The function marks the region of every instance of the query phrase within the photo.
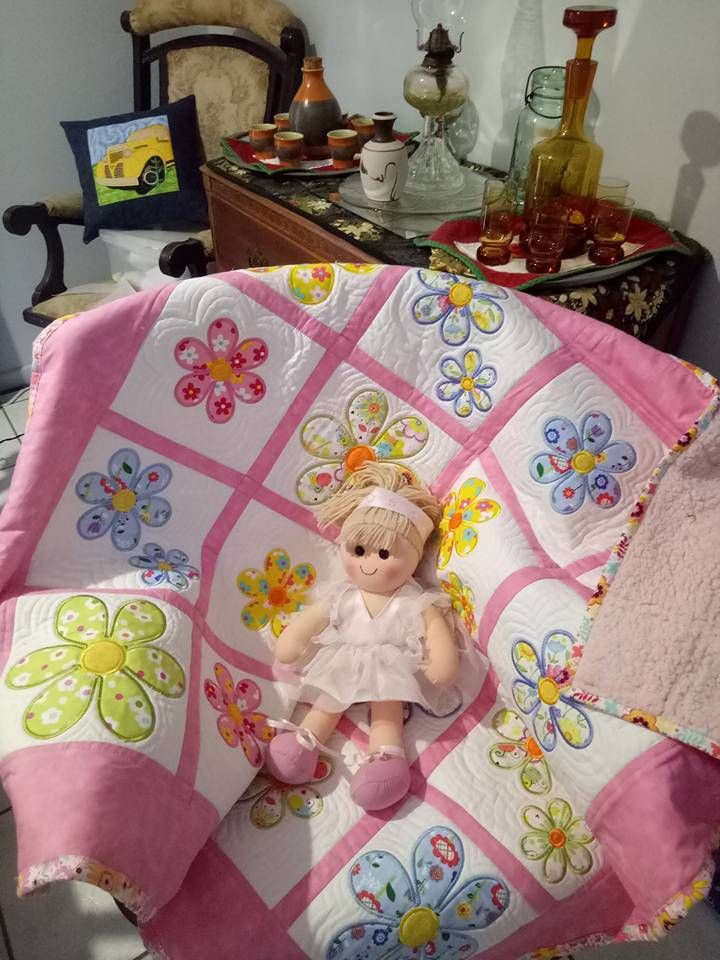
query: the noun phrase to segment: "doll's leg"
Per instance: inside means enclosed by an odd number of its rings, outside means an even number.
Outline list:
[[[273,738],[268,745],[265,762],[265,767],[272,776],[285,783],[298,784],[307,783],[315,771],[319,754],[319,747],[333,732],[342,714],[327,712],[313,706],[304,718],[297,730],[280,733]]]
[[[351,795],[357,804],[367,810],[378,810],[383,809],[399,801],[407,794],[410,784],[410,772],[403,746],[403,704],[400,700],[371,704],[370,754],[351,780]]]

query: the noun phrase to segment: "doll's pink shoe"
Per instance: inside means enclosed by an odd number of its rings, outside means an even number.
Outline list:
[[[318,762],[319,752],[319,742],[311,732],[298,727],[295,731],[280,733],[269,742],[265,756],[265,768],[273,777],[282,782],[290,784],[305,784],[312,778]]]
[[[407,794],[410,786],[410,771],[408,762],[401,748],[394,746],[384,746],[370,755],[361,766],[352,778],[350,789],[352,800],[366,811],[380,810],[395,804]]]

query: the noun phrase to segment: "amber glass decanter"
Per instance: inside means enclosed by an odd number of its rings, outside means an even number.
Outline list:
[[[528,214],[538,205],[548,200],[560,199],[569,210],[568,235],[564,256],[572,256],[582,251],[587,236],[592,205],[596,191],[602,162],[603,150],[585,131],[584,119],[598,62],[590,59],[595,38],[601,31],[616,24],[617,9],[601,6],[573,6],[565,9],[563,24],[573,30],[578,38],[575,58],[567,61],[563,113],[559,128],[556,133],[535,145],[531,153],[525,199],[525,209]]]

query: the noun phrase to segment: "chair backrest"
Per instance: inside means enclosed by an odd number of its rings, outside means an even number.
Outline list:
[[[302,62],[305,52],[305,39],[294,15],[278,0],[206,0],[139,0],[134,8],[121,15],[122,28],[132,36],[134,103],[136,111],[151,108],[151,67],[157,62],[159,103],[172,102],[190,94],[196,97],[200,132],[206,156],[211,157],[221,154],[220,138],[237,132],[260,120],[270,121],[276,112],[286,111],[301,81]],[[203,32],[152,44],[149,36],[163,31],[192,26],[220,26],[233,28],[236,33]]]

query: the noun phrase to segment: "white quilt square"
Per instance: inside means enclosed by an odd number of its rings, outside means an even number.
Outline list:
[[[201,556],[202,543],[233,492],[229,487],[114,433],[98,428],[84,451],[33,554],[27,581],[34,586],[109,586],[140,590],[146,587],[175,590],[192,600],[196,598],[202,577]]]
[[[437,936],[451,939],[459,951],[455,956],[472,956],[503,940],[537,915],[513,888],[507,900],[503,885],[507,883],[501,872],[453,823],[447,814],[411,796],[403,805],[402,812],[389,820],[345,862],[289,930],[291,937],[311,956],[318,956],[318,944],[325,946],[322,956],[333,957],[333,943],[344,936],[375,945],[398,945],[400,928],[408,933],[413,928],[418,934],[421,918],[432,923],[427,929]],[[471,902],[462,893],[475,890],[470,884],[475,878],[487,878],[484,895],[500,910],[500,915],[484,928],[473,929]],[[365,860],[362,855],[381,851],[383,858]],[[419,907],[426,912],[408,918],[410,911]],[[418,844],[417,867],[413,863],[413,853]]]
[[[381,264],[312,263],[290,266],[253,268],[247,272],[321,323],[337,331],[342,331],[384,268]],[[316,204],[327,203],[319,198],[313,198]]]
[[[29,593],[17,599],[12,646],[0,683],[5,693],[3,721],[0,727],[0,756],[31,746],[71,741],[87,741],[113,744],[143,753],[173,773],[177,770],[184,738],[188,695],[192,622],[174,606],[159,600],[144,601],[141,593],[109,593],[76,590],[71,593]],[[149,623],[150,638],[145,640],[141,634]],[[79,596],[72,609],[67,601]],[[159,620],[155,624],[151,618],[159,610]]]
[[[324,351],[290,324],[280,322],[275,314],[257,304],[223,280],[208,277],[175,287],[138,354],[127,377],[112,406],[112,410],[165,437],[239,471],[247,470],[269,440]]]
[[[554,335],[535,318],[530,309],[511,292],[489,283],[432,271],[408,271],[359,343],[360,348],[429,397],[445,413],[471,429],[481,426],[484,418],[528,370],[561,345]],[[392,358],[387,357],[387,342],[393,345]]]
[[[458,450],[458,445],[411,406],[347,364],[341,364],[321,391],[268,477],[267,485],[295,503],[309,507],[322,503],[337,490],[350,469],[355,469],[370,460],[387,461],[408,468],[429,484],[439,475]]]
[[[560,566],[611,548],[637,496],[665,450],[660,440],[612,389],[580,363],[565,371],[530,399],[503,428],[491,444],[543,548]]]
[[[317,599],[319,588],[328,584],[337,547],[289,519],[255,501],[251,501],[226,539],[218,555],[206,621],[219,639],[233,648],[268,664],[273,661],[273,642],[292,611]]]

